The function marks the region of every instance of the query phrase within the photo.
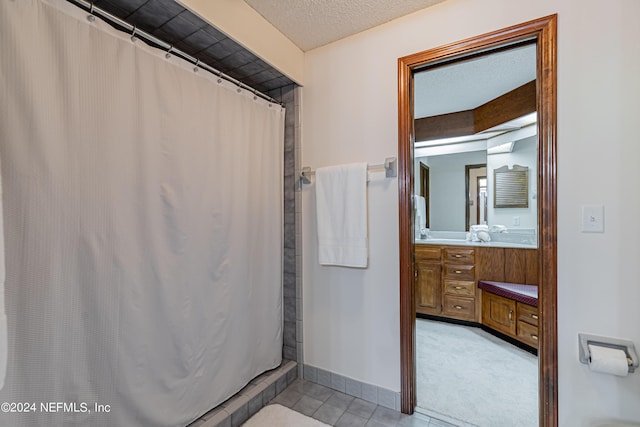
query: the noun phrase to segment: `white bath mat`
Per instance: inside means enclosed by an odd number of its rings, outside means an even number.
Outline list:
[[[278,404],[271,404],[263,408],[248,420],[242,427],[322,427],[328,425]]]

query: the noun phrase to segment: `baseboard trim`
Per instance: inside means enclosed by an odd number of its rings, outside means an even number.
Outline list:
[[[304,363],[303,370],[303,378],[308,381],[322,385],[341,392],[399,412],[400,410],[400,393],[381,387],[366,383],[332,372],[310,365]]]

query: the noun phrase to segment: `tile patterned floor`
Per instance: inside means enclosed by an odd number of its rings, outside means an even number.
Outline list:
[[[303,414],[335,427],[455,427],[454,425],[416,413],[410,416],[331,389],[318,384],[296,379],[281,393],[268,403],[277,403],[292,409]]]

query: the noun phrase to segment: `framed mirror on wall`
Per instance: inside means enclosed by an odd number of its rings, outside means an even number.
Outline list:
[[[510,225],[523,220],[524,216],[509,209],[529,209],[534,211],[532,223],[537,236],[540,323],[539,328],[539,425],[544,426],[557,426],[557,341],[556,285],[557,281],[556,234],[556,162],[556,16],[553,15],[398,59],[399,141],[399,180],[401,343],[401,408],[404,413],[413,413],[416,403],[416,364],[415,357],[416,341],[415,295],[413,287],[414,259],[413,194],[417,194],[416,183],[416,164],[423,163],[429,166],[430,183],[431,229],[437,226],[437,218],[434,211],[437,180],[435,163],[422,159],[438,154],[419,152],[422,148],[442,149],[445,144],[412,145],[416,142],[460,136],[446,133],[452,131],[459,132],[459,123],[469,122],[468,111],[463,112],[445,126],[438,126],[435,117],[443,114],[425,116],[431,118],[419,124],[413,113],[413,104],[417,82],[416,75],[425,69],[442,67],[511,49],[533,47],[535,54],[535,80],[521,85],[520,93],[533,92],[536,116],[534,126],[535,136],[529,135],[517,140],[484,142],[484,160],[466,159],[462,162],[462,172],[456,176],[464,190],[459,191],[461,201],[455,201],[461,206],[454,211],[462,218],[460,228],[464,230],[472,220],[471,199],[476,206],[476,220],[484,220],[489,224],[502,225],[510,220]],[[471,190],[471,178],[467,178],[464,167],[486,163],[486,177],[476,177],[475,186],[480,188],[488,208],[483,217],[478,211],[478,189]],[[522,145],[523,151],[532,150],[525,146],[533,141],[533,158],[529,161],[497,159],[490,150],[497,154],[502,150],[511,151],[529,137]],[[483,129],[489,129],[514,119],[506,119],[490,110],[490,114],[471,113],[471,115],[497,122]],[[501,175],[506,164],[508,171],[516,170],[516,174]],[[517,181],[512,191],[505,191],[513,182]],[[496,168],[500,181],[496,187]],[[527,169],[525,174],[514,164]],[[500,212],[509,211],[506,216],[500,217]],[[424,139],[429,131],[436,133]]]

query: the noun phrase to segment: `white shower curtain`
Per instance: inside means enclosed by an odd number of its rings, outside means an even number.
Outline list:
[[[6,262],[6,308],[8,320],[8,370],[0,402],[36,404],[27,411],[0,413],[0,426],[37,426],[184,426],[242,388],[256,375],[281,363],[282,341],[282,199],[284,110],[237,88],[189,65],[117,32],[99,20],[89,24],[85,13],[62,0],[0,0],[0,157],[2,173]],[[106,412],[95,413],[96,403]]]

